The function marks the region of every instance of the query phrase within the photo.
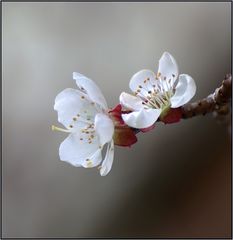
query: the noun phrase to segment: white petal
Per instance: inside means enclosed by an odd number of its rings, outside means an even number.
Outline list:
[[[100,175],[102,176],[106,176],[110,171],[112,167],[114,155],[114,143],[112,139],[111,144],[108,145],[107,151],[105,157],[105,158],[102,163],[100,170]]]
[[[123,105],[125,107],[130,110],[134,110],[136,111],[141,109],[145,106],[143,106],[141,98],[133,96],[133,95],[123,92],[122,92],[119,98],[121,105]]]
[[[142,128],[146,128],[152,126],[158,118],[161,112],[161,109],[141,109],[143,110],[133,112],[128,114],[122,114],[122,117],[125,123],[131,127],[139,129]]]
[[[178,66],[176,62],[176,61],[172,55],[167,52],[164,52],[162,56],[159,61],[158,73],[161,73],[162,80],[165,76],[167,80],[172,79],[174,84],[175,79],[177,79],[178,75]],[[175,75],[175,77],[172,76]]]
[[[171,106],[172,108],[176,108],[181,106],[185,104],[189,101],[190,101],[193,96],[195,95],[196,91],[196,86],[195,82],[192,78],[192,77],[186,74],[181,74],[179,77],[178,83],[175,90],[175,93],[172,98],[171,96],[170,102],[171,100]]]
[[[78,90],[68,88],[59,93],[55,99],[55,103],[54,108],[58,113],[58,121],[63,124],[67,129],[71,124],[73,128],[74,129],[82,127],[83,127],[87,125],[87,121],[85,124],[86,119],[90,119],[89,121],[95,122],[94,121],[94,116],[97,112],[94,105],[92,105],[87,96],[83,93]],[[81,115],[78,118],[77,115]]]
[[[92,140],[94,141],[90,144],[86,141],[81,141],[80,138],[80,134],[78,133],[73,133],[68,136],[61,144],[59,150],[60,159],[69,163],[77,167],[81,166],[86,167],[94,167],[98,165],[102,161],[101,150],[99,147],[99,145],[98,141]]]
[[[95,117],[95,128],[96,132],[99,137],[100,144],[103,146],[106,143],[111,141],[114,131],[114,126],[113,122],[106,114],[98,113]]]
[[[73,79],[76,80],[76,83],[79,88],[87,94],[92,101],[98,103],[102,108],[107,109],[107,104],[105,99],[101,91],[97,85],[96,86],[95,82],[83,75],[79,73],[75,72],[73,74]]]
[[[135,92],[138,90],[140,90],[141,94],[145,96],[148,92],[149,91],[153,90],[153,86],[155,79],[155,74],[150,70],[142,70],[133,75],[130,81],[129,86],[132,91]]]

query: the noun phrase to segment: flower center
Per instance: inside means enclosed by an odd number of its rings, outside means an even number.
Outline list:
[[[144,100],[142,104],[143,104],[145,109],[152,108],[160,109],[162,110],[162,114],[167,112],[170,108],[170,99],[174,94],[174,88],[175,76],[173,73],[172,78],[173,79],[168,79],[165,77],[162,78],[160,73],[158,73],[156,77],[154,79],[150,78],[146,78],[143,82],[143,86],[139,85],[135,93],[135,95],[140,97],[143,101]]]

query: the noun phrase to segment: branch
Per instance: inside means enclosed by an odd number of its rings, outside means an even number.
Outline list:
[[[221,86],[214,91],[215,92],[211,94],[205,98],[196,102],[190,103],[187,104],[182,107],[181,106],[182,114],[182,118],[186,119],[189,118],[199,115],[204,115],[207,113],[214,112],[218,115],[225,115],[229,113],[230,109],[229,104],[231,97],[231,88],[232,78],[231,74],[227,74],[222,82]]]

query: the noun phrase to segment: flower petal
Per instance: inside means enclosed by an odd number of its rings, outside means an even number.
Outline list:
[[[124,92],[122,92],[119,98],[121,104],[125,107],[130,110],[134,110],[137,111],[143,108],[144,108],[144,104],[143,106],[141,98],[137,97],[134,96]]]
[[[103,146],[106,143],[111,141],[114,131],[114,126],[113,122],[106,114],[98,113],[95,117],[95,128],[96,132],[99,137],[100,144]]]
[[[73,133],[68,136],[61,144],[59,150],[60,159],[67,162],[76,167],[82,166],[85,167],[94,167],[98,165],[102,161],[101,150],[99,147],[99,143],[97,139],[97,137],[90,145],[88,142],[82,141],[80,139],[80,134],[78,133]]]
[[[155,79],[155,73],[150,70],[142,70],[133,75],[130,81],[129,86],[131,90],[135,93],[135,92],[140,91],[143,96],[147,95],[148,91],[152,91],[153,90],[153,86]]]
[[[76,83],[80,90],[85,92],[89,97],[92,101],[98,103],[103,109],[107,109],[107,104],[105,99],[101,91],[97,85],[96,86],[95,82],[83,75],[79,73],[75,72],[73,74],[73,79],[76,80]]]
[[[161,109],[143,109],[139,111],[135,111],[131,113],[126,114],[122,114],[122,117],[126,124],[130,126],[131,127],[139,129],[144,128],[151,127],[149,126],[153,125],[158,118],[161,112]]]
[[[58,121],[63,124],[68,129],[71,125],[73,130],[74,129],[86,126],[88,121],[87,119],[89,119],[89,121],[94,121],[94,116],[97,112],[95,106],[91,104],[91,103],[88,99],[87,95],[83,93],[78,90],[68,88],[59,93],[55,99],[55,103],[54,108],[58,113]]]
[[[108,146],[107,151],[105,157],[105,158],[102,163],[100,170],[100,175],[102,176],[106,176],[110,171],[112,166],[114,155],[114,143],[112,140],[110,144],[108,144]]]
[[[166,52],[165,51],[159,61],[158,74],[160,73],[162,78],[162,80],[165,76],[167,80],[171,79],[173,82],[177,79],[178,75],[178,66],[175,59],[174,58],[170,53]]]
[[[181,74],[179,77],[179,79],[175,90],[175,94],[171,97],[170,102],[171,100],[171,107],[173,108],[177,108],[187,103],[195,94],[196,90],[196,86],[195,82],[192,78],[192,77],[186,74]]]

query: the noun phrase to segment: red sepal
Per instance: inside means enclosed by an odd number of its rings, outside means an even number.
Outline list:
[[[182,112],[180,107],[178,108],[170,108],[170,109],[166,115],[163,117],[159,119],[166,124],[169,124],[179,122],[182,116]]]
[[[109,113],[111,117],[114,122],[115,127],[114,132],[113,141],[114,139],[114,144],[120,146],[129,147],[138,141],[135,133],[133,130],[133,129],[126,125],[121,116],[122,112],[123,113],[121,104],[119,104],[111,110],[110,109]]]
[[[155,124],[152,125],[152,126],[145,128],[139,130],[144,133],[149,132],[149,131],[154,129],[155,128]]]
[[[123,127],[117,127],[116,125],[113,138],[115,146],[116,145],[125,147],[129,147],[137,142],[137,138],[133,130],[127,126]]]
[[[116,121],[120,124],[124,125],[125,124],[121,116],[122,112],[122,108],[121,104],[117,104],[119,105],[116,105],[113,109],[109,111],[109,113],[114,119]]]

